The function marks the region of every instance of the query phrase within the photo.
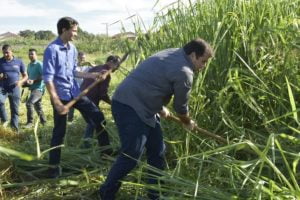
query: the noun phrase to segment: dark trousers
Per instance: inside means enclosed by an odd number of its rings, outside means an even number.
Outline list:
[[[111,200],[115,198],[115,195],[121,185],[120,180],[126,176],[137,165],[137,161],[142,155],[144,148],[146,148],[147,162],[150,166],[160,169],[164,169],[165,162],[164,161],[165,146],[163,140],[162,131],[159,122],[157,122],[154,128],[149,126],[143,122],[132,108],[117,101],[112,101],[112,113],[118,128],[121,145],[121,152],[114,163],[109,173],[105,182],[100,189],[100,194],[103,200]],[[156,177],[159,175],[149,170],[149,177],[148,183],[153,184],[157,184],[157,179],[152,177]],[[159,196],[155,192],[149,195],[150,199],[157,199]]]
[[[92,123],[96,128],[96,129],[98,136],[98,141],[100,146],[104,146],[109,145],[109,141],[108,134],[102,125],[103,122],[104,123],[104,118],[103,114],[96,105],[95,105],[85,96],[84,96],[76,103],[75,103],[73,107],[79,110],[81,114],[87,123]],[[66,131],[66,127],[67,115],[59,115],[55,109],[53,107],[54,115],[53,113],[54,119],[54,125],[52,137],[51,142],[51,147],[54,147],[62,144]],[[56,148],[52,150],[51,150],[49,154],[49,164],[54,166],[59,164],[60,162],[61,152],[61,148]],[[62,101],[63,104],[66,104],[70,101]]]
[[[74,118],[74,111],[75,111],[73,107],[69,109],[68,116],[67,117],[69,122],[72,122]]]
[[[46,121],[46,120],[42,107],[42,100],[43,92],[37,89],[33,90],[32,90],[28,99],[26,102],[27,114],[27,123],[33,123],[33,116],[34,108],[37,113],[40,119],[40,121],[43,125]]]
[[[8,97],[9,100],[11,114],[11,118],[10,123],[11,127],[17,131],[18,133],[19,116],[19,112],[20,94],[20,87],[13,87],[8,90],[4,89],[5,88],[0,88],[0,118],[2,123],[8,121],[7,114],[5,108],[5,102]]]
[[[88,123],[85,130],[84,135],[84,139],[93,138],[93,134],[95,130],[95,127],[92,125],[94,124]],[[98,100],[91,98],[89,98],[100,110],[99,106],[100,100],[96,99]]]

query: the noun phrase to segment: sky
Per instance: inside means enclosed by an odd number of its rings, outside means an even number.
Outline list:
[[[97,34],[106,34],[106,26],[108,29],[108,34],[113,35],[120,32],[123,23],[126,28],[126,31],[134,31],[132,20],[142,19],[147,30],[152,25],[155,14],[168,5],[178,0],[0,0],[0,34],[7,32],[18,33],[23,30],[31,30],[35,31],[44,30],[50,30],[54,33],[56,33],[56,24],[59,18],[66,16],[72,17],[78,21],[80,28],[90,33]]]

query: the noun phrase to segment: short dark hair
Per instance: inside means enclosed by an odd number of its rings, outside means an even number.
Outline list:
[[[35,48],[31,48],[30,47],[29,52],[36,52],[37,54],[37,50]]]
[[[5,51],[9,49],[11,50],[12,49],[10,45],[8,44],[4,44],[2,47],[2,51]]]
[[[106,62],[111,62],[116,63],[120,61],[120,57],[116,55],[111,55],[107,57]]]
[[[63,28],[67,29],[68,30],[72,27],[79,24],[78,23],[75,19],[74,19],[70,17],[62,17],[64,18],[60,18],[57,24],[57,30],[59,35],[63,34],[62,33]]]
[[[213,56],[213,51],[210,45],[204,40],[200,38],[198,38],[189,42],[183,46],[183,49],[186,54],[189,55],[194,52],[195,52],[197,58],[202,56],[206,53],[207,53],[212,56]]]

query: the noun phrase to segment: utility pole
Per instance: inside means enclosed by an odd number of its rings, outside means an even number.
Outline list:
[[[108,38],[108,28],[109,24],[107,23],[102,23],[102,24],[106,25],[106,35]]]

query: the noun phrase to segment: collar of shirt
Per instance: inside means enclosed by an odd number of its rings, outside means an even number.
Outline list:
[[[13,56],[11,60],[8,60],[4,57],[2,57],[3,60],[8,63],[14,61],[15,60],[15,56]]]
[[[60,37],[57,37],[56,41],[55,39],[55,44],[59,45],[59,47],[60,45],[59,50],[70,50],[71,46],[70,48],[70,44],[68,41],[65,45],[63,42]]]
[[[38,60],[37,60],[30,62],[30,64],[37,64],[38,62]]]

